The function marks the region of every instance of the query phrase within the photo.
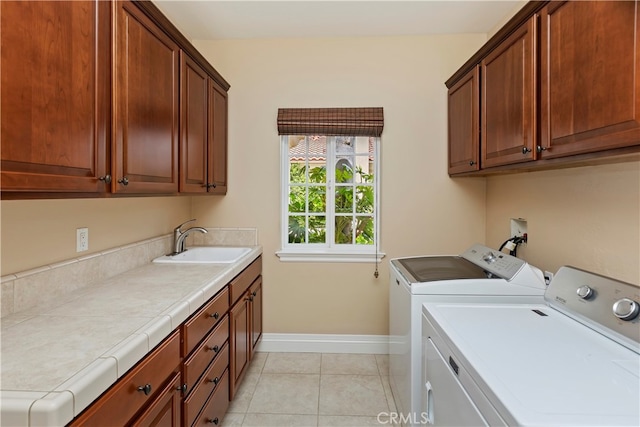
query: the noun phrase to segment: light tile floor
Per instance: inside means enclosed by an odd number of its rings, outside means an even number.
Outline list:
[[[389,425],[389,413],[395,412],[395,406],[388,379],[388,359],[386,355],[359,354],[296,353],[256,353],[242,384],[223,421],[223,426],[268,426],[287,427],[372,426]]]

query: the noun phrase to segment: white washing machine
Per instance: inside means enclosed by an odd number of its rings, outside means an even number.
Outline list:
[[[542,302],[546,287],[542,272],[520,259],[476,243],[459,256],[426,256],[394,259],[390,261],[389,314],[390,318],[389,357],[389,368],[390,382],[398,412],[396,419],[404,425],[418,425],[422,423],[421,395],[422,385],[422,304],[429,302],[468,302],[537,303]]]
[[[640,426],[640,287],[569,267],[561,267],[546,292],[544,304],[528,304],[426,303],[423,309],[423,345],[424,357],[422,407],[424,424],[440,426],[520,425],[524,426]]]

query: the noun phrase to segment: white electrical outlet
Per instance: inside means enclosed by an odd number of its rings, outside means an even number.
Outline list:
[[[84,227],[86,228],[78,228],[77,231],[77,247],[76,251],[78,252],[87,251],[89,247],[89,245],[88,228]]]

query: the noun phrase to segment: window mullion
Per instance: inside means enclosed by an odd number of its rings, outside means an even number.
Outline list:
[[[335,137],[326,137],[327,145],[326,153],[327,171],[327,210],[326,214],[327,216],[326,220],[327,226],[327,244],[330,248],[335,246],[335,193],[336,189],[335,178]]]

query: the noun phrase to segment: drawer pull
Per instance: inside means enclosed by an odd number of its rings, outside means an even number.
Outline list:
[[[209,380],[209,382],[215,384],[213,385],[217,385],[218,384],[220,380],[219,381],[219,377],[215,377],[214,379]]]
[[[213,319],[217,320],[220,316],[218,312],[216,312],[212,314],[208,317],[214,318]]]
[[[207,420],[207,423],[211,423],[212,424],[217,425],[219,424],[219,420],[217,416],[216,418]]]
[[[210,351],[211,350],[215,353],[217,353],[219,351],[219,347],[220,346],[216,345],[212,347],[210,347]]]
[[[255,290],[252,294],[253,297],[256,297],[257,293]]]
[[[139,386],[137,389],[137,390],[142,392],[146,395],[148,396],[151,392],[152,391],[152,387],[151,384],[146,384],[143,386]]]

